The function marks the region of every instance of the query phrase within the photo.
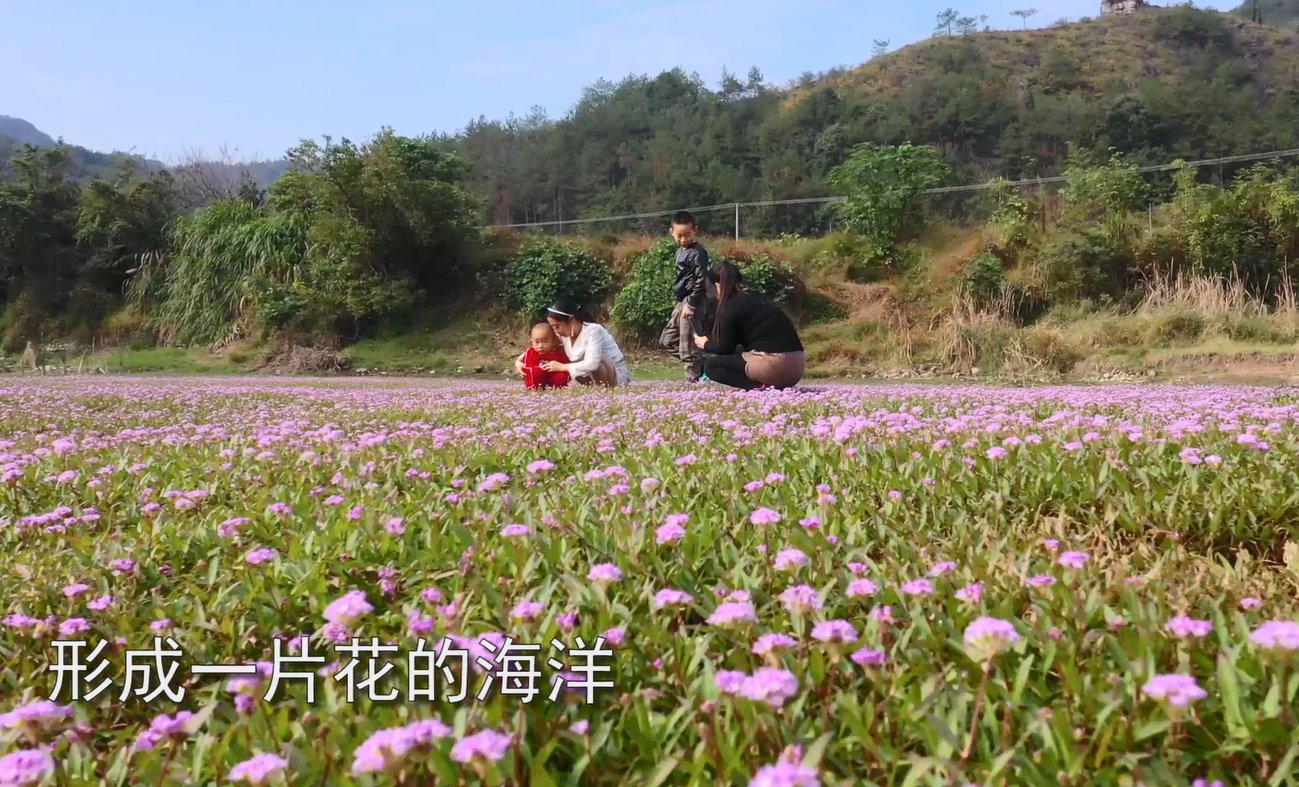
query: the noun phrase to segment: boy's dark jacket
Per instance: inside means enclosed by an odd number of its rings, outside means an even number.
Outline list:
[[[694,321],[697,325],[703,322],[710,305],[707,293],[706,275],[710,266],[708,254],[703,245],[697,242],[689,248],[678,248],[676,254],[676,274],[673,292],[674,301],[684,301],[691,306],[695,313]]]

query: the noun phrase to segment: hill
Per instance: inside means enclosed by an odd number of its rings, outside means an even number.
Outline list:
[[[19,118],[0,115],[0,177],[4,176],[7,164],[23,146],[51,147],[62,144],[69,154],[71,173],[77,180],[111,179],[124,161],[132,163],[143,172],[157,172],[169,167],[163,162],[122,152],[104,153],[73,144],[62,143],[40,130],[30,122]],[[284,160],[250,162],[216,161],[195,161],[172,166],[171,169],[200,168],[207,179],[217,183],[228,184],[237,183],[245,171],[259,187],[266,188],[288,169],[288,162]]]
[[[1113,147],[1142,163],[1299,147],[1299,55],[1295,32],[1213,11],[1176,7],[1082,21],[1037,30],[942,36],[902,48],[854,68],[806,76],[782,90],[771,89],[755,74],[746,82],[726,74],[716,89],[680,70],[592,85],[566,116],[552,120],[540,114],[498,122],[479,120],[448,142],[473,164],[473,189],[491,205],[491,219],[504,223],[547,221],[738,201],[778,200],[827,194],[826,173],[858,142],[931,144],[941,149],[963,183],[994,176],[1025,177],[1058,173],[1070,145],[1098,151]],[[826,228],[816,207],[785,207],[754,213],[746,233],[812,232]],[[624,223],[610,229],[653,229]]]
[[[1246,0],[1232,12],[1243,17],[1268,24],[1289,27],[1299,27],[1299,0]]]
[[[15,142],[22,144],[31,144],[41,146],[47,146],[55,144],[55,140],[42,132],[29,122],[15,117],[0,115],[0,136],[7,137]]]

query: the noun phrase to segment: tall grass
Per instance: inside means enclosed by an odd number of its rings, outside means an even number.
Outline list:
[[[171,230],[172,255],[147,258],[128,295],[133,305],[151,313],[151,324],[164,343],[220,345],[247,335],[252,316],[253,294],[258,282],[288,282],[306,253],[308,220],[295,212],[263,213],[244,202],[222,201],[176,221]]]

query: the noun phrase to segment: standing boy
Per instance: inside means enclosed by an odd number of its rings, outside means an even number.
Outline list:
[[[670,233],[677,245],[673,296],[675,303],[670,319],[665,327],[660,340],[664,347],[677,355],[684,365],[687,382],[698,382],[702,374],[704,354],[693,344],[694,333],[707,334],[705,321],[708,304],[706,277],[709,267],[708,252],[696,238],[697,226],[694,218],[689,212],[681,211],[674,215],[670,227]]]

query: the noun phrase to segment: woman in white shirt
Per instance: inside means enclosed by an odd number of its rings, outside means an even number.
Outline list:
[[[579,306],[568,299],[560,299],[547,310],[547,320],[559,338],[569,362],[544,361],[541,366],[547,371],[566,371],[578,384],[589,385],[595,384],[610,387],[624,386],[630,383],[630,371],[623,353],[609,331],[600,324],[583,320]],[[522,354],[516,362],[516,368],[521,374]]]

